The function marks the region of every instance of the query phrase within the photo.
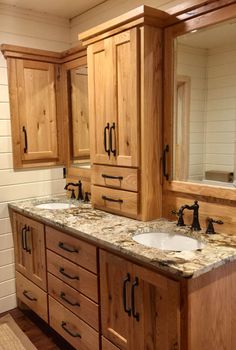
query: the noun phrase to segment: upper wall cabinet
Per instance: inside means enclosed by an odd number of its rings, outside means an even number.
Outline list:
[[[88,47],[89,74],[91,126],[91,136],[92,158],[93,163],[102,164],[110,164],[122,166],[137,167],[139,164],[139,147],[138,143],[140,139],[139,129],[138,73],[138,57],[137,53],[138,37],[137,27],[124,32],[95,43]]]
[[[142,6],[88,31],[78,36],[83,43],[88,46],[89,105],[91,155],[92,165],[91,181],[92,185],[92,201],[93,207],[145,221],[161,217],[162,211],[161,157],[162,139],[162,41],[164,23],[169,17],[166,13],[146,6]]]
[[[59,87],[61,76],[61,70],[59,62],[60,57],[56,57],[57,53],[51,53],[51,57],[48,57],[50,53],[38,50],[24,49],[28,52],[18,53],[13,46],[2,46],[3,53],[7,59],[9,84],[10,102],[12,132],[13,158],[14,168],[24,168],[62,164],[64,160],[64,151],[62,130],[63,130],[61,113],[60,98],[60,91]]]

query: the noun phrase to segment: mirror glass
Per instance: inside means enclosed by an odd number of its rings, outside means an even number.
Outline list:
[[[174,164],[173,169],[174,179],[179,181],[202,182],[208,184],[232,187],[236,185],[236,19],[179,36],[175,40],[175,68],[174,129]]]
[[[72,166],[87,169],[85,168],[90,168],[90,153],[89,130],[89,124],[88,101],[88,71],[86,66],[75,68],[68,71],[69,100],[70,127],[71,133],[71,138],[70,136],[71,144],[70,143],[71,152]]]

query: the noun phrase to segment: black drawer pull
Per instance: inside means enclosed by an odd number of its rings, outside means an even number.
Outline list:
[[[29,225],[25,230],[25,244],[26,252],[30,254],[31,254],[31,250],[28,246],[27,236],[27,232],[31,232],[30,231]]]
[[[59,271],[61,274],[68,278],[72,280],[79,280],[79,276],[71,276],[66,273],[64,268],[61,267]]]
[[[80,304],[77,302],[72,302],[66,298],[66,294],[63,292],[60,293],[60,298],[70,305],[72,306],[76,306],[80,307]]]
[[[119,181],[123,180],[123,176],[114,176],[103,174],[101,176],[106,179],[112,179],[121,180]]]
[[[25,233],[26,229],[26,225],[22,228],[21,232],[21,236],[22,246],[23,250],[26,250]]]
[[[121,199],[114,199],[103,195],[102,198],[103,200],[113,202],[119,203],[123,203],[123,200]]]
[[[137,277],[135,277],[135,280],[132,286],[131,293],[131,300],[132,314],[134,318],[135,318],[138,322],[140,318],[140,316],[138,312],[136,312],[135,307],[135,288],[139,285],[139,281]]]
[[[106,126],[104,129],[104,149],[107,154],[108,152],[108,156],[110,156],[110,148],[107,147],[107,130],[109,133],[109,129],[110,127],[108,122]]]
[[[37,301],[37,298],[29,296],[28,294],[29,292],[25,290],[24,289],[23,294],[24,296],[31,301]]]
[[[116,155],[116,148],[113,149],[113,129],[114,131],[114,136],[115,134],[115,123],[113,123],[110,129],[109,141],[110,143],[110,150],[114,155],[115,157]]]
[[[61,326],[63,329],[64,330],[71,336],[73,337],[77,337],[81,338],[81,335],[77,332],[72,331],[67,328],[66,329],[67,323],[63,321],[62,320]]]
[[[127,284],[130,283],[130,275],[131,274],[127,273],[127,276],[123,283],[123,303],[124,311],[129,315],[127,316],[131,316],[131,309],[129,308],[127,308],[127,297],[126,299],[127,291]]]
[[[28,142],[27,135],[27,131],[24,125],[22,129],[22,130],[24,134],[25,140],[24,154],[25,153],[27,153],[28,149]]]
[[[75,247],[71,247],[67,245],[66,246],[63,242],[59,242],[58,245],[58,247],[68,252],[73,253],[77,253],[79,252],[78,249],[74,248]]]

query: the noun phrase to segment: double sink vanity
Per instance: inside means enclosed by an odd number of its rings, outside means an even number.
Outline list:
[[[167,349],[213,349],[211,344],[217,344],[217,349],[234,349],[236,339],[233,330],[235,326],[234,314],[236,293],[235,271],[236,249],[236,237],[222,234],[207,235],[202,231],[193,233],[188,227],[177,227],[176,223],[161,219],[148,222],[141,222],[93,209],[90,204],[64,198],[50,198],[46,200],[33,200],[9,204],[10,209],[16,250],[17,297],[34,311],[76,348],[87,349]],[[161,244],[168,244],[159,249],[146,245]],[[150,234],[155,236],[153,241],[146,242],[145,238]],[[188,247],[189,241],[197,245]],[[177,238],[174,246],[168,246]],[[177,244],[183,244],[181,251]],[[163,239],[164,234],[169,240]],[[137,243],[140,239],[144,244]]]

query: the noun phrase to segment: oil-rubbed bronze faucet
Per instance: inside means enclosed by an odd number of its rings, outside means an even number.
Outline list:
[[[67,183],[65,187],[63,188],[66,190],[68,190],[72,192],[71,197],[71,199],[75,199],[75,197],[74,190],[68,189],[69,186],[78,187],[78,193],[77,200],[83,200],[82,185],[81,181],[79,179],[78,183]]]
[[[198,201],[194,201],[194,204],[191,206],[187,205],[187,204],[180,207],[180,209],[176,212],[177,211],[172,211],[172,213],[177,214],[178,218],[177,226],[185,226],[183,218],[183,213],[185,209],[192,210],[193,210],[193,221],[191,227],[192,230],[195,231],[200,231],[201,229],[199,221],[199,206]]]
[[[222,225],[223,223],[223,221],[219,220],[215,220],[212,218],[207,218],[207,226],[206,233],[209,234],[215,234],[215,231],[213,223],[219,224]]]

